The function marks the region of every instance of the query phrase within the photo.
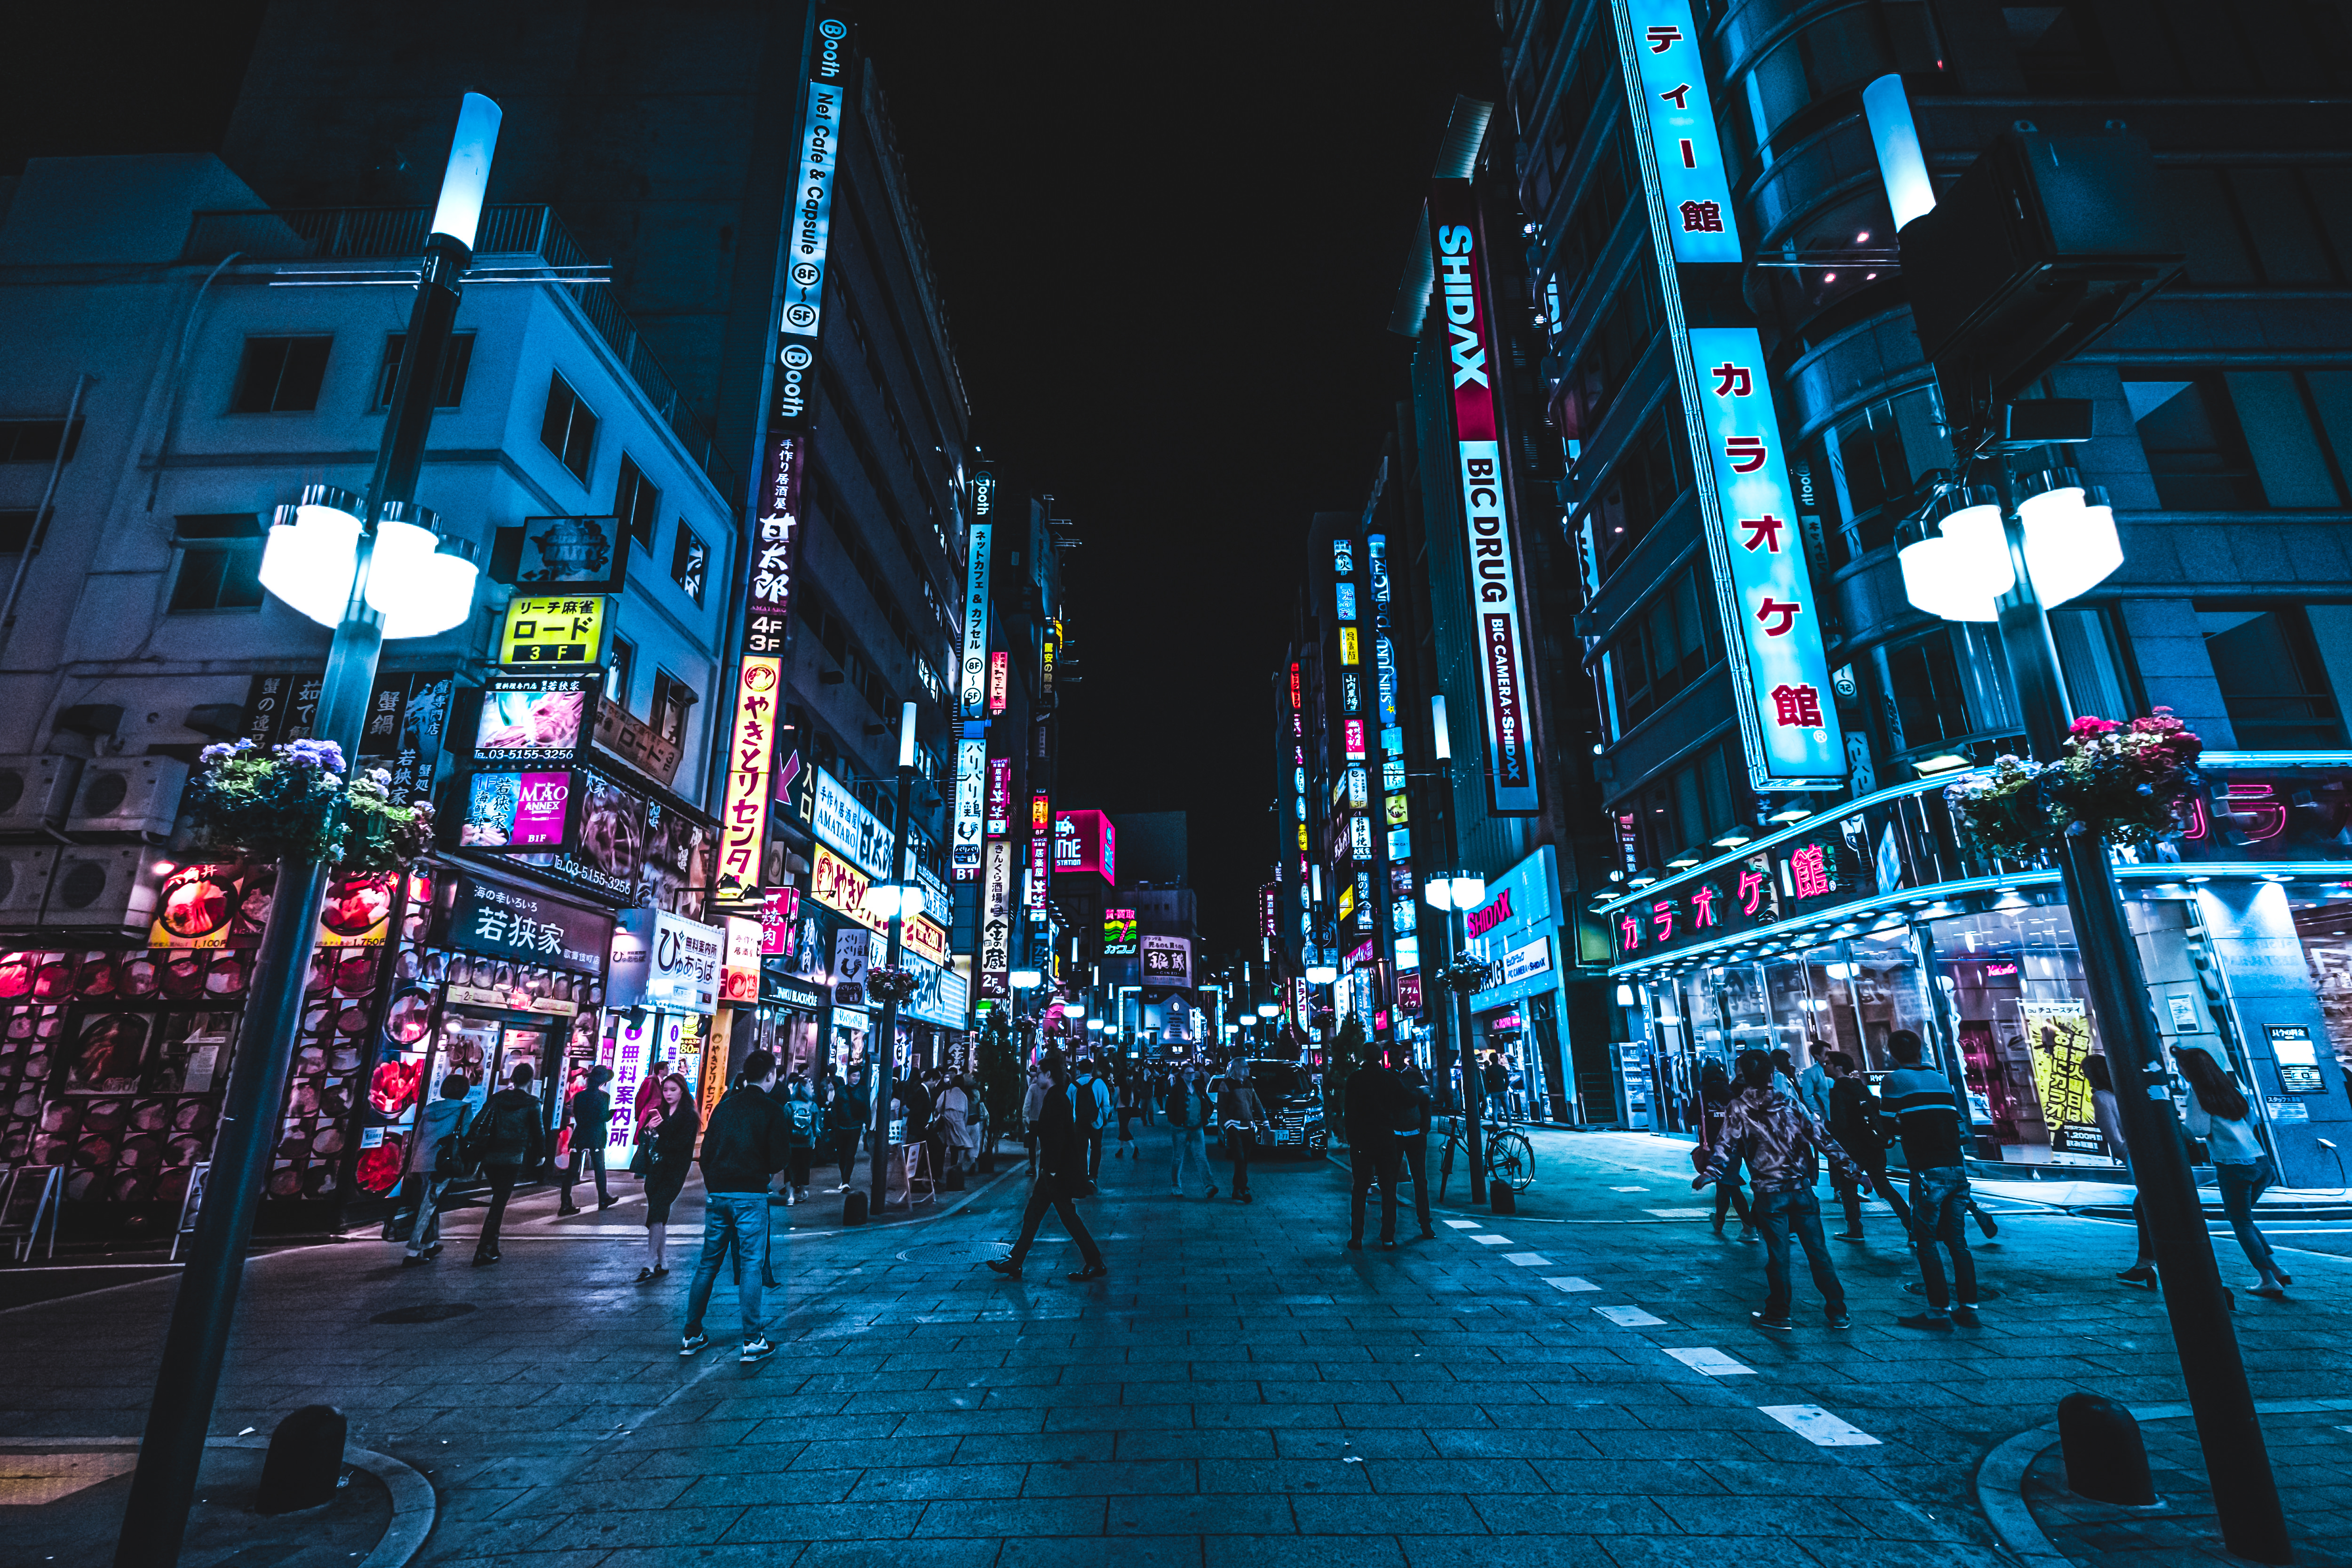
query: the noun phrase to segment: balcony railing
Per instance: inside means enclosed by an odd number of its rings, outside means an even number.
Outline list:
[[[235,254],[239,259],[299,261],[421,258],[429,231],[430,211],[423,207],[398,208],[320,208],[197,213],[192,223],[182,260],[215,264]],[[723,495],[733,495],[733,469],[717,452],[709,432],[696,417],[606,283],[551,281],[568,294]],[[584,268],[589,261],[551,205],[533,204],[488,206],[482,211],[476,256],[532,255],[551,268]]]

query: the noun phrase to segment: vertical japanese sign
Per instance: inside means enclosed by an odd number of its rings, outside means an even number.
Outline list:
[[[1045,792],[1034,793],[1027,851],[1029,875],[1027,906],[1034,910],[1042,910],[1046,907],[1051,865],[1053,818],[1049,797]]]
[[[982,719],[987,692],[987,647],[990,599],[990,548],[992,526],[977,521],[970,530],[961,676],[961,715],[969,721]]]
[[[987,759],[988,778],[986,804],[985,837],[992,839],[1006,837],[1010,834],[1011,777],[1012,758],[998,756]]]
[[[1782,784],[1841,777],[1847,767],[1802,536],[1791,523],[1796,512],[1759,333],[1752,328],[1692,328],[1687,334],[1697,377],[1719,513],[1712,520],[1717,560],[1729,562],[1727,587],[1738,604],[1738,634],[1732,645],[1746,657],[1741,706],[1753,772],[1758,759],[1769,783]]]
[[[1429,204],[1451,377],[1455,458],[1466,538],[1465,584],[1470,598],[1487,750],[1486,774],[1490,812],[1498,816],[1530,816],[1541,809],[1526,684],[1525,640],[1517,586],[1518,570],[1505,489],[1496,393],[1492,384],[1502,358],[1479,242],[1479,228],[1471,187],[1465,180],[1437,181]]]
[[[1000,650],[989,654],[989,670],[987,711],[990,717],[1001,715],[1009,703],[1010,652]]]
[[[1641,110],[1655,152],[1654,165],[1675,260],[1685,263],[1738,263],[1743,257],[1689,0],[1618,0],[1622,39],[1630,38]]]
[[[1008,838],[991,838],[985,846],[985,864],[981,900],[978,995],[982,999],[1002,1000],[1010,995],[1011,943],[1013,915],[1013,846]]]
[[[951,859],[954,879],[961,881],[976,879],[980,872],[987,779],[986,741],[982,735],[970,732],[982,727],[967,724],[965,736],[959,741]]]
[[[815,28],[803,111],[796,136],[795,182],[788,193],[778,284],[777,315],[778,346],[773,376],[770,429],[782,425],[806,430],[813,421],[824,291],[829,258],[830,211],[839,174],[851,45],[849,24],[836,16],[820,14]]]

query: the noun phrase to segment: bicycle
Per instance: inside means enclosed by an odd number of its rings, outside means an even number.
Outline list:
[[[1498,1120],[1490,1117],[1482,1123],[1485,1139],[1483,1152],[1486,1178],[1509,1187],[1513,1192],[1523,1192],[1532,1184],[1535,1160],[1531,1144],[1522,1133],[1506,1129]],[[1458,1147],[1466,1151],[1466,1141],[1462,1129],[1462,1118],[1448,1118],[1448,1131],[1441,1160],[1440,1201],[1444,1199]]]

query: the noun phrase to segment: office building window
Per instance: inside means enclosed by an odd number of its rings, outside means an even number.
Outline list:
[[[673,556],[670,572],[673,580],[697,607],[700,607],[703,602],[708,566],[708,552],[703,541],[680,519],[676,526]]]
[[[2225,378],[2209,372],[2166,378],[2159,372],[2145,378],[2127,377],[2122,384],[2137,428],[2141,438],[2160,505],[2168,510],[2200,511],[2258,510],[2266,502]]]
[[[435,405],[441,409],[459,408],[476,338],[475,332],[453,333],[445,350]],[[373,408],[381,413],[390,407],[395,388],[402,357],[405,345],[405,333],[388,334],[377,380]]]
[[[1700,577],[1696,570],[1684,572],[1636,613],[1609,651],[1618,721],[1628,731],[1643,721],[1663,704],[1697,680],[1722,655],[1720,629],[1709,595],[1702,593]]]
[[[2345,727],[2310,617],[2301,606],[2235,607],[2199,600],[2193,605],[2239,750],[2337,748],[2345,744]]]
[[[688,715],[698,698],[691,688],[665,670],[657,668],[654,684],[654,698],[651,721],[657,732],[665,739],[683,748],[687,743]]]
[[[31,508],[0,510],[0,555],[22,554],[27,550],[33,536],[36,513]],[[53,522],[54,509],[48,515]]]
[[[615,636],[611,641],[611,649],[606,663],[606,677],[604,700],[625,712],[634,710],[630,708],[636,656],[635,645],[628,639]]]
[[[65,442],[65,459],[70,461],[75,455],[84,422],[76,418],[69,433],[65,420],[0,420],[0,463],[52,463],[58,459],[59,442]]]
[[[247,338],[230,407],[235,414],[309,411],[316,409],[332,341],[331,336],[272,336]]]
[[[541,432],[542,444],[577,478],[585,483],[590,471],[593,440],[599,420],[559,374],[551,374]]]
[[[623,452],[613,509],[622,529],[643,549],[650,551],[654,545],[661,492],[646,476],[629,455]]]
[[[265,595],[257,577],[263,548],[258,517],[253,513],[184,514],[175,519],[174,542],[178,549],[178,567],[167,609],[173,615],[258,609]]]

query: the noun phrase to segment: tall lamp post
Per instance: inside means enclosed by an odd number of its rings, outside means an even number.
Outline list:
[[[910,866],[912,836],[908,816],[916,744],[917,703],[909,700],[903,703],[898,744],[891,884],[869,890],[868,900],[888,920],[885,965],[892,973],[892,983],[887,990],[876,1043],[867,1052],[877,1064],[874,1094],[874,1151],[869,1172],[869,1213],[879,1217],[887,1202],[889,1107],[895,1067],[896,1037],[901,989],[895,982],[901,957],[903,922],[922,913],[923,895]]]
[[[464,271],[470,263],[501,115],[489,98],[468,92],[461,106],[368,495],[362,499],[321,485],[306,489],[297,505],[278,508],[258,574],[263,587],[333,631],[319,713],[319,733],[355,761],[383,640],[436,635],[468,618],[478,574],[469,545],[438,537],[435,517],[413,500]],[[114,1561],[117,1568],[169,1568],[179,1557],[224,1363],[249,1242],[276,1135],[309,972],[309,950],[332,868],[325,862],[285,860],[278,865],[271,911],[257,957],[243,1040],[233,1059],[190,1255],[179,1284]]]
[[[2037,762],[2062,760],[2071,709],[2046,611],[2090,590],[2123,563],[2112,510],[2063,468],[2021,478],[2011,470],[2014,454],[2091,438],[2090,405],[2056,399],[2013,402],[2020,390],[2113,323],[2179,264],[2178,245],[2165,235],[2152,158],[2124,138],[2006,137],[1970,168],[1941,204],[1929,178],[1899,76],[1874,81],[1863,94],[1923,345],[1934,359],[1964,469],[1911,525],[1926,531],[1899,553],[1906,593],[1914,605],[1946,619],[1997,623]],[[2081,831],[2061,837],[2057,860],[2163,1286],[2163,1294],[2226,1545],[2238,1554],[2273,1563],[2291,1560],[2284,1516],[2180,1126],[2170,1111],[2170,1078],[2105,838]],[[1971,468],[1989,467],[1993,485],[1969,488]],[[2042,227],[2053,202],[2064,208],[2063,226]]]
[[[1466,874],[1450,873],[1424,879],[1424,900],[1439,911],[1463,910],[1465,918],[1463,939],[1457,942],[1451,912],[1442,913],[1449,960],[1439,974],[1439,983],[1454,993],[1454,1026],[1457,1038],[1456,1053],[1473,1203],[1486,1202],[1481,1100],[1483,1087],[1476,1075],[1470,1001],[1471,989],[1459,966],[1466,950],[1466,911],[1485,901],[1484,879]],[[1437,766],[1446,865],[1458,865],[1458,841],[1452,800],[1453,775],[1449,730],[1444,693],[1431,696],[1433,754]]]

